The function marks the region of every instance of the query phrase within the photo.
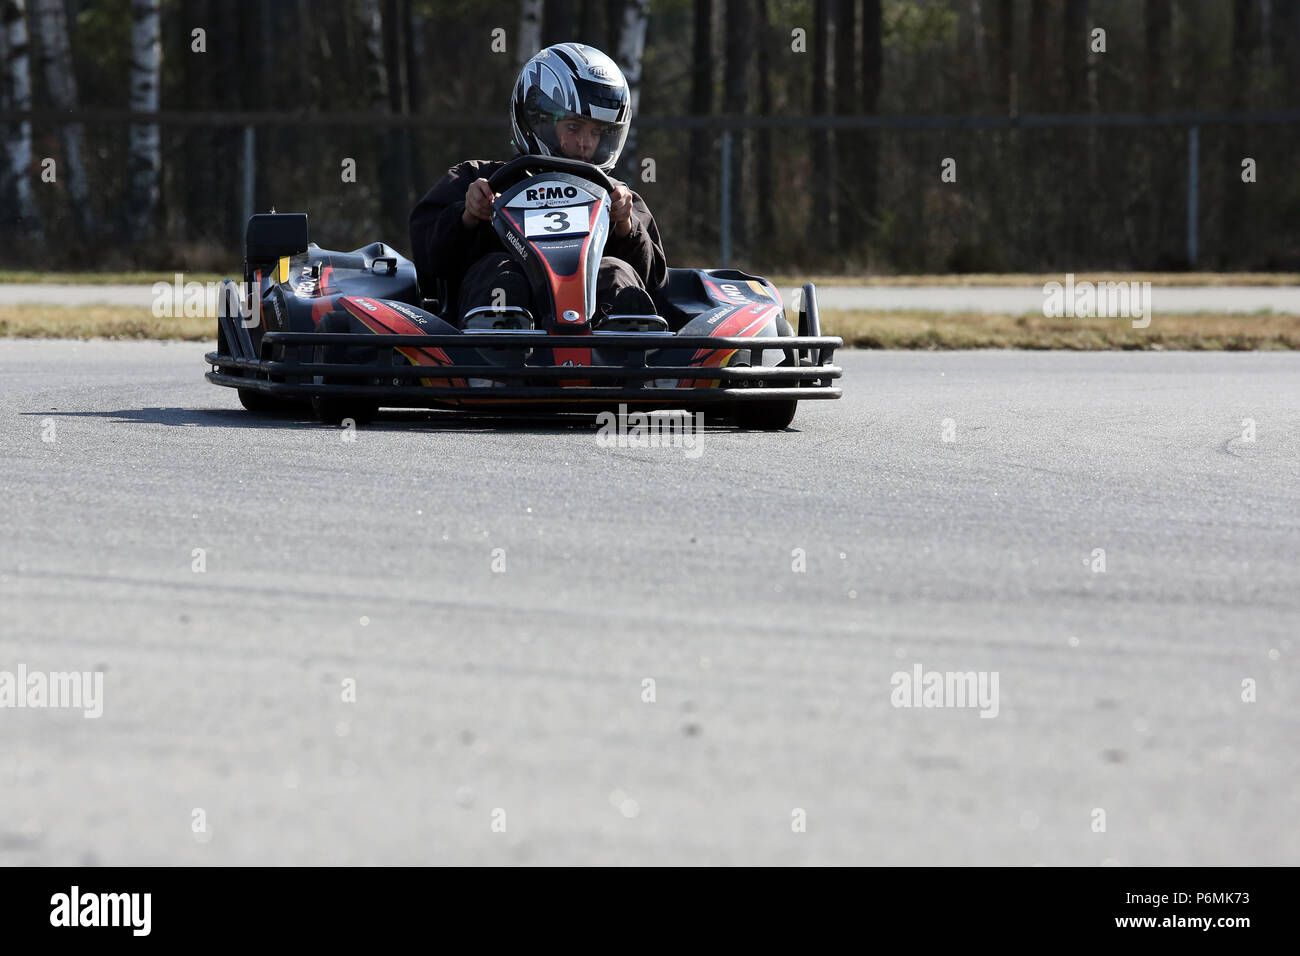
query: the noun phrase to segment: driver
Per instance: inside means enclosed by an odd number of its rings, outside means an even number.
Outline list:
[[[562,156],[591,163],[610,174],[624,145],[631,118],[629,90],[618,65],[597,49],[583,44],[565,43],[544,48],[525,65],[515,85],[510,107],[514,148],[521,154]],[[411,244],[422,288],[429,290],[436,278],[446,280],[459,326],[473,309],[485,307],[521,306],[536,314],[525,270],[505,249],[491,225],[494,195],[487,180],[506,163],[471,159],[452,168],[417,204],[410,217]],[[617,180],[610,196],[610,232],[597,275],[597,309],[602,314],[656,314],[648,291],[662,287],[668,271],[658,228],[643,199]]]

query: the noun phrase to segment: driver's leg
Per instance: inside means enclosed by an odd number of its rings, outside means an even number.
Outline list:
[[[530,285],[522,266],[505,252],[486,254],[470,266],[460,286],[457,312],[458,322],[463,326],[464,315],[475,308],[482,307],[516,306],[526,308],[535,315],[531,299]]]
[[[621,259],[605,256],[600,263],[597,279],[597,311],[602,314],[638,314],[655,315],[655,307],[640,277],[632,266]]]

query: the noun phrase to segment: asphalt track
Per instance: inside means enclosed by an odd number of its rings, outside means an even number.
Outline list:
[[[1300,864],[1300,715],[1295,661],[1300,630],[1300,354],[843,352],[844,400],[803,405],[791,431],[767,435],[714,427],[694,458],[681,448],[601,448],[591,422],[501,422],[402,412],[356,432],[243,413],[234,394],[203,382],[202,344],[0,341],[0,670],[102,672],[102,717],[68,709],[0,708],[0,864],[297,863]],[[893,707],[893,676],[922,670],[998,673],[997,716],[969,707]]]
[[[819,306],[823,309],[966,311],[1018,314],[1043,312],[1045,297],[1040,286],[964,287],[870,287],[823,285],[818,287]],[[153,309],[156,303],[160,310],[181,314],[196,293],[163,284],[156,295],[151,285],[40,285],[0,284],[0,305],[44,304],[68,307],[87,305],[110,305]],[[1300,315],[1300,288],[1259,286],[1215,287],[1151,287],[1150,308],[1153,313],[1192,313],[1201,312],[1250,313],[1264,311]],[[209,315],[216,315],[218,285],[204,290]],[[796,288],[781,289],[787,306],[795,301]]]

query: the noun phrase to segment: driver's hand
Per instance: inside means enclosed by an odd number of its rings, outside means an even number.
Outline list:
[[[614,224],[614,234],[620,238],[625,238],[631,230],[632,193],[625,185],[619,183],[611,194],[610,217]]]
[[[467,228],[471,228],[484,221],[490,221],[494,216],[493,203],[497,195],[493,192],[485,178],[480,178],[471,183],[467,191],[465,203],[465,210],[462,216],[463,225]]]

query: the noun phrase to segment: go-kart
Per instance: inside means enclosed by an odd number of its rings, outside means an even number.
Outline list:
[[[493,225],[505,249],[522,265],[530,280],[536,312],[507,306],[472,309],[459,326],[447,287],[421,291],[414,264],[380,241],[347,253],[325,250],[308,241],[307,216],[301,213],[255,214],[246,225],[243,287],[227,278],[219,298],[217,351],[206,354],[209,382],[237,389],[243,406],[253,412],[285,411],[308,402],[322,422],[369,421],[383,408],[448,408],[489,411],[546,409],[595,412],[610,407],[707,410],[744,428],[783,429],[791,423],[799,400],[840,398],[840,369],[831,363],[841,338],[821,336],[814,285],[803,285],[796,333],[786,318],[780,292],[766,279],[727,269],[669,269],[665,286],[652,292],[658,315],[603,315],[596,308],[597,271],[609,231],[611,181],[599,168],[577,160],[520,155],[488,180],[497,197]]]

